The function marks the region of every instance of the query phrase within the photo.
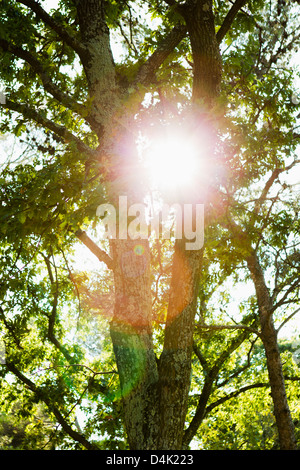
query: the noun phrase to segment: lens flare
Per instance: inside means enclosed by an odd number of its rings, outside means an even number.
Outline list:
[[[143,246],[141,245],[136,245],[133,250],[136,255],[138,256],[142,256],[144,254],[145,250]]]
[[[149,160],[149,174],[151,182],[159,189],[166,191],[167,190],[175,188],[181,188],[193,183],[195,175],[198,171],[199,165],[199,161],[197,158],[197,151],[195,147],[181,138],[161,140],[156,141],[151,152]]]
[[[182,136],[174,136],[169,136],[165,138],[161,138],[156,140],[150,150],[147,163],[150,181],[156,189],[164,191],[185,187],[193,183],[196,173],[198,173],[200,161],[198,157],[199,152],[193,142],[189,142]]]
[[[181,192],[193,191],[200,186],[207,177],[209,154],[209,144],[211,137],[209,129],[200,126],[192,132],[183,126],[171,126],[158,132],[152,136],[146,152],[145,164],[151,189],[159,191],[164,194],[176,191]]]

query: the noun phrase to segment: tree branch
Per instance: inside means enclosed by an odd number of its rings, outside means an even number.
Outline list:
[[[251,354],[253,350],[255,342],[256,342],[257,338],[255,338],[254,341],[251,342],[251,346],[247,354],[247,362],[243,366],[239,368],[228,377],[221,383],[218,384],[218,388],[221,388],[228,384],[230,381],[237,377],[243,372],[249,368],[251,367]]]
[[[212,0],[191,0],[181,7],[181,13],[185,20],[189,36],[191,46],[193,61],[193,79],[192,102],[204,101],[209,108],[215,105],[215,101],[220,92],[222,67],[222,62],[218,43],[216,38],[214,13]]]
[[[197,329],[207,329],[214,330],[233,329],[240,329],[251,332],[257,335],[258,336],[260,336],[260,332],[254,328],[244,325],[236,324],[238,325],[197,325]]]
[[[249,390],[256,388],[265,388],[270,386],[270,384],[268,383],[255,383],[257,384],[252,384],[241,388],[237,390],[232,392],[229,394],[210,404],[205,410],[205,416],[209,413],[216,407],[231,399],[236,397],[241,394],[244,393]]]
[[[83,142],[76,136],[74,135],[63,126],[55,123],[47,118],[43,116],[35,110],[26,105],[20,103],[16,103],[7,99],[6,100],[5,104],[0,104],[0,108],[6,108],[13,111],[17,112],[21,114],[26,118],[31,120],[35,122],[43,127],[48,129],[58,136],[65,142],[69,143],[74,142],[80,152],[84,153],[93,157],[95,153],[93,149],[92,149]]]
[[[103,250],[92,240],[90,238],[86,233],[85,231],[79,230],[76,233],[77,238],[97,257],[100,262],[104,262],[109,269],[114,269],[114,266],[113,259]]]
[[[220,370],[228,358],[243,342],[248,336],[248,329],[242,329],[245,331],[240,332],[237,336],[232,339],[228,346],[215,361],[211,368],[209,367],[207,362],[194,343],[194,351],[197,355],[201,363],[204,370],[205,381],[200,396],[194,416],[185,432],[183,441],[185,446],[189,444],[195,435],[206,413],[207,405],[209,399],[211,395],[213,385],[217,378]]]
[[[0,38],[0,47],[4,51],[10,52],[14,55],[23,60],[31,66],[34,71],[41,79],[44,89],[48,92],[58,101],[63,105],[79,114],[82,117],[89,123],[92,125],[95,124],[93,120],[92,123],[88,115],[88,111],[86,107],[78,103],[68,94],[63,92],[52,80],[45,68],[39,60],[31,53],[18,46],[16,46],[8,42],[7,40]]]
[[[164,0],[166,4],[167,3],[169,6],[173,6],[177,4],[176,0]]]
[[[28,378],[21,372],[17,368],[12,362],[6,361],[6,365],[9,371],[11,372],[24,384],[38,397],[45,403],[51,412],[52,412],[63,429],[71,438],[80,443],[88,450],[98,450],[97,446],[86,440],[85,437],[75,430],[69,425],[64,417],[56,406],[52,403],[47,394],[42,389],[38,387]]]
[[[249,0],[236,0],[227,14],[220,28],[216,34],[216,38],[219,45],[221,43],[226,34],[229,30],[237,14],[241,9],[247,2]]]
[[[293,168],[293,166],[299,163],[300,163],[300,160],[296,159],[291,163],[291,164],[284,168],[275,168],[272,173],[270,177],[266,183],[259,198],[257,200],[255,206],[254,211],[257,215],[261,206],[261,203],[265,201],[268,193],[273,184],[279,176],[280,174]]]
[[[277,329],[277,335],[278,333],[283,326],[293,317],[300,311],[300,308],[297,309],[285,319]]]
[[[258,213],[262,203],[266,200],[267,195],[271,187],[278,177],[281,172],[285,170],[276,168],[272,173],[270,177],[266,183],[259,198],[256,200],[254,211],[257,215]]]
[[[80,368],[85,369],[92,373],[93,377],[98,376],[96,375],[101,375],[118,374],[118,372],[117,371],[113,369],[109,371],[96,371],[94,370],[90,367],[84,364],[69,364],[67,365],[57,365],[50,367],[43,368],[38,370],[39,372],[44,371],[55,370],[58,368],[68,369],[73,368]]]
[[[49,258],[42,253],[41,253],[43,257],[46,264],[51,285],[53,289],[53,296],[52,309],[50,314],[48,318],[48,338],[53,345],[64,355],[67,360],[71,362],[72,358],[67,350],[59,341],[55,335],[54,330],[57,313],[58,297],[59,293],[58,286],[57,270],[55,265],[55,280],[52,272],[51,265]]]
[[[285,292],[282,298],[274,305],[272,309],[272,313],[279,307],[283,305],[285,302],[290,293],[292,293],[295,288],[300,287],[300,275],[299,278],[296,279]]]
[[[134,85],[137,85],[139,83],[146,85],[150,83],[153,79],[154,75],[157,70],[168,56],[181,41],[185,36],[187,32],[186,26],[182,25],[176,25],[171,31],[161,42],[157,47],[153,54],[142,64],[137,73],[134,81]]]
[[[39,3],[34,0],[17,0],[17,2],[22,4],[26,6],[32,10],[38,17],[40,19],[48,26],[54,31],[55,31],[60,38],[64,41],[81,57],[86,53],[86,49],[84,45],[77,39],[73,36],[69,34],[65,28],[61,25],[50,15],[43,9]]]
[[[201,352],[198,346],[194,340],[193,342],[193,350],[195,354],[199,360],[200,363],[204,371],[206,371],[209,369],[209,365],[206,359],[202,353]]]

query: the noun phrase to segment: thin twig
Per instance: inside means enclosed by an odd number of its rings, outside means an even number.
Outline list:
[[[214,330],[233,329],[242,329],[253,333],[259,336],[261,335],[259,331],[254,328],[244,325],[237,324],[235,325],[209,325],[203,324],[205,325],[197,325],[197,329],[207,329]]]
[[[283,326],[293,317],[300,311],[300,307],[297,309],[285,319],[277,329],[277,335],[278,333]]]

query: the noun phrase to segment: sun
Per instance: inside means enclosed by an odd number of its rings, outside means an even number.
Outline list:
[[[203,160],[201,152],[194,139],[186,133],[176,130],[172,130],[172,132],[156,137],[149,146],[146,159],[146,167],[150,183],[152,188],[164,193],[170,191],[183,190],[197,183],[197,177],[203,166]]]

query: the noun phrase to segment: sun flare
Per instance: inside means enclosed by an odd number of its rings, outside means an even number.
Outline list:
[[[164,192],[177,190],[182,190],[195,184],[203,163],[201,160],[201,156],[196,144],[189,136],[178,132],[174,131],[166,136],[157,137],[149,147],[146,164],[149,180],[154,189]]]

